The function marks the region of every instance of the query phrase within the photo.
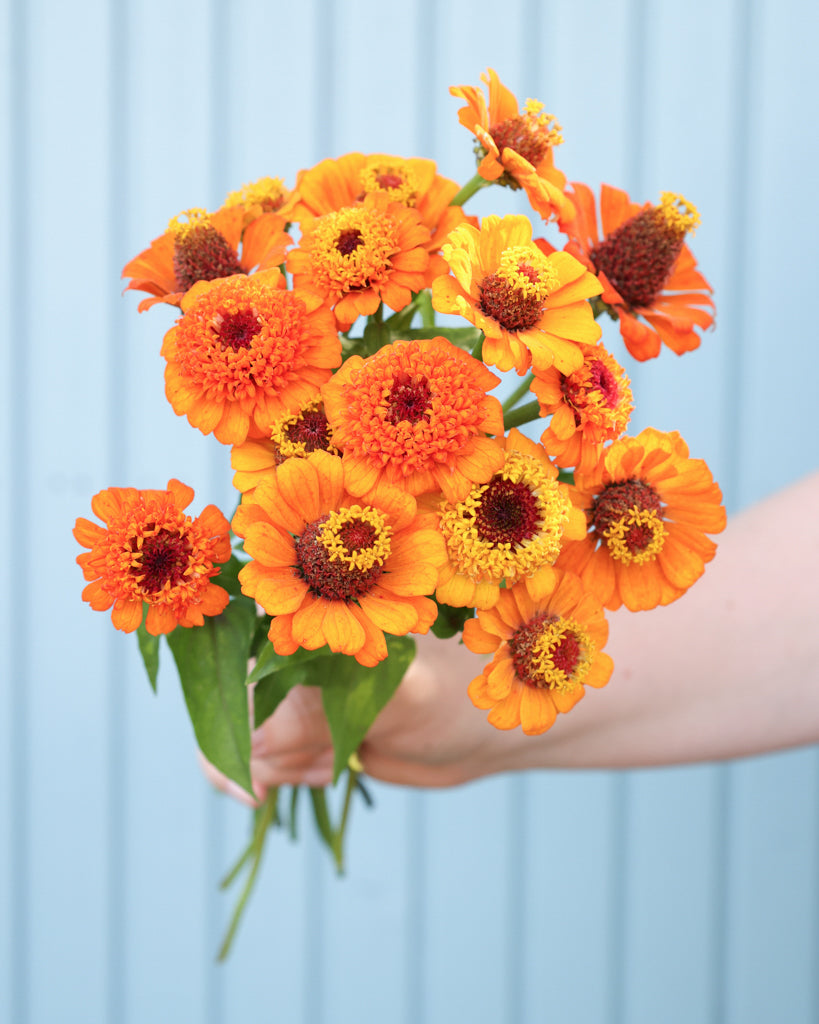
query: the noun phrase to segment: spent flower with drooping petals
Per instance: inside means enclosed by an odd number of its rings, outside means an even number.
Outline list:
[[[700,345],[700,332],[713,324],[713,302],[709,283],[696,268],[696,261],[685,242],[686,234],[694,230],[699,221],[697,210],[683,198],[672,193],[664,193],[658,206],[633,204],[625,191],[602,185],[600,199],[600,225],[593,193],[583,184],[573,182],[571,190],[578,216],[564,228],[570,240],[565,248],[598,275],[604,287],[600,299],[618,319],[620,331],[627,348],[636,359],[643,361],[658,356],[663,343],[677,354],[693,350]]]

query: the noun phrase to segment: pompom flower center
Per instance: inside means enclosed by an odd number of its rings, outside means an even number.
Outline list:
[[[383,513],[369,506],[354,505],[338,511],[331,512],[310,523],[295,544],[298,566],[303,578],[315,595],[328,600],[352,601],[369,592],[383,572],[384,563],[389,556],[391,548],[390,538],[392,531]]]
[[[192,209],[172,220],[168,228],[174,234],[173,267],[179,291],[188,291],[198,280],[208,281],[244,273],[238,261],[237,253],[224,237],[212,224],[208,215],[204,210]],[[180,216],[187,216],[187,221],[181,221]]]
[[[362,290],[382,282],[390,268],[390,257],[399,251],[397,227],[389,217],[377,210],[362,206],[345,208],[325,214],[314,225],[302,240],[302,248],[310,254],[312,266],[311,273],[316,283],[323,288],[339,292]]]
[[[169,589],[178,585],[188,573],[192,548],[190,541],[180,532],[162,528],[152,535],[132,539],[131,548],[134,553],[130,572],[136,579],[141,590],[146,594],[154,594],[164,589]]]
[[[479,287],[481,312],[495,320],[505,329],[512,332],[518,332],[530,329],[536,325],[542,316],[546,299],[559,285],[559,280],[550,260],[534,246],[515,246],[503,251],[497,271],[484,277]]]
[[[574,690],[583,683],[597,649],[586,631],[574,620],[544,613],[518,629],[508,642],[517,676],[526,684],[537,688],[568,692]]]
[[[550,477],[538,460],[517,451],[509,451],[503,469],[487,483],[474,487],[464,501],[443,506],[441,513],[441,529],[446,541],[448,556],[458,571],[476,581],[487,580],[514,579],[532,574],[544,565],[554,563],[560,551],[563,531],[569,518],[570,502],[555,480]]]
[[[543,103],[529,99],[525,105],[523,113],[489,128],[489,132],[501,155],[506,148],[512,149],[535,167],[544,159],[550,148],[562,142],[560,127],[551,115],[543,113]],[[502,180],[502,184],[514,184],[506,181]]]
[[[589,255],[596,271],[604,273],[629,307],[636,309],[650,307],[664,287],[683,248],[686,232],[693,230],[700,219],[696,209],[681,197],[670,193],[663,193],[660,205],[643,210],[622,224],[600,243],[592,248]]]
[[[250,346],[253,339],[261,330],[261,325],[258,318],[252,309],[242,309],[217,318],[215,332],[223,350],[228,348],[235,352]]]
[[[387,417],[390,423],[395,424],[404,421],[414,424],[423,419],[429,420],[429,409],[432,393],[429,383],[426,377],[422,375],[413,375],[400,371],[395,374],[389,396]]]
[[[662,520],[662,506],[658,494],[651,486],[640,480],[631,480],[608,485],[595,501],[592,516],[593,527],[606,542],[610,555],[617,560],[626,564],[641,564],[653,560],[662,548],[667,532]]]

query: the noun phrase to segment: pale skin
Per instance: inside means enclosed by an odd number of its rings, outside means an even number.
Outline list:
[[[678,602],[650,612],[609,612],[610,634],[606,649],[616,665],[610,683],[601,690],[588,690],[584,699],[541,737],[494,729],[467,697],[467,686],[486,662],[486,656],[474,654],[456,640],[418,637],[418,654],[396,694],[376,720],[360,753],[366,774],[382,781],[414,787],[446,787],[498,772],[545,768],[621,768],[737,758],[819,741],[819,531],[811,527],[819,507],[819,473],[814,473],[731,519],[703,576]],[[318,688],[296,688],[254,735],[251,769],[258,798],[271,786],[285,784],[325,785],[331,781],[332,748]],[[249,797],[205,763],[205,774],[220,788],[249,803]]]

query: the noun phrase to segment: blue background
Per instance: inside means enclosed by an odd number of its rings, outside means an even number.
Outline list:
[[[655,1024],[810,1024],[819,1018],[819,757],[809,748],[731,764],[617,773],[555,772],[489,779],[460,789],[426,794],[376,785],[376,812],[354,814],[347,879],[337,882],[324,852],[307,836],[296,846],[274,836],[255,900],[226,967],[213,959],[232,901],[216,893],[217,880],[247,839],[248,812],[210,791],[198,773],[190,728],[168,657],[154,699],[138,662],[135,642],[80,602],[81,578],[70,527],[107,485],[162,486],[174,475],[196,488],[195,510],[211,500],[232,508],[227,452],[176,417],[163,396],[160,341],[174,314],[162,306],[138,317],[134,295],[121,296],[120,268],[185,207],[219,205],[227,191],[267,173],[293,183],[298,169],[353,149],[434,157],[441,172],[462,182],[473,174],[472,138],[458,123],[449,85],[472,83],[491,65],[519,98],[540,97],[565,128],[557,163],[572,179],[623,186],[641,200],[679,191],[699,207],[703,221],[692,245],[717,299],[717,325],[697,352],[633,367],[638,413],[632,425],[679,429],[720,481],[732,511],[817,467],[816,384],[819,368],[815,306],[817,257],[817,5],[799,0],[583,0],[267,2],[2,0],[0,19],[2,379],[0,441],[3,474],[0,684],[0,1020],[12,1024],[223,1024],[252,1021],[323,1022]],[[523,209],[518,197],[493,189],[480,193],[470,209],[481,214]],[[817,527],[817,509],[796,508],[782,527],[795,537]]]

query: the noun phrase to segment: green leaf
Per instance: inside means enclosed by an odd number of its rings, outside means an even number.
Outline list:
[[[276,653],[272,643],[268,642],[262,649],[258,657],[256,664],[246,680],[248,684],[256,682],[269,675],[286,670],[297,664],[308,662],[320,657],[328,656],[330,652],[326,646],[315,650],[308,650],[301,648],[289,655],[280,655]]]
[[[187,707],[199,747],[207,759],[225,775],[253,795],[250,771],[250,728],[245,681],[248,655],[256,619],[255,604],[247,598],[232,600],[219,616],[207,617],[202,627],[178,628],[167,636],[177,667]]]
[[[229,560],[223,564],[221,566],[219,575],[213,578],[214,583],[224,588],[231,596],[236,597],[242,596],[241,586],[238,580],[238,572],[248,563],[241,560],[233,553]]]
[[[432,631],[435,636],[442,639],[450,638],[463,630],[465,622],[475,616],[473,607],[457,608],[436,602],[438,606],[438,616],[432,626]]]
[[[137,633],[138,645],[153,693],[157,693],[157,681],[159,666],[159,651],[160,637],[151,635],[147,631],[143,621],[138,628]]]
[[[332,655],[332,663],[321,666],[326,669],[323,679],[316,684],[321,686],[325,713],[329,724],[334,746],[334,783],[348,763],[349,757],[357,750],[377,715],[394,694],[415,654],[415,642],[409,637],[387,637],[388,657],[375,667],[369,668],[359,665],[352,656]]]

